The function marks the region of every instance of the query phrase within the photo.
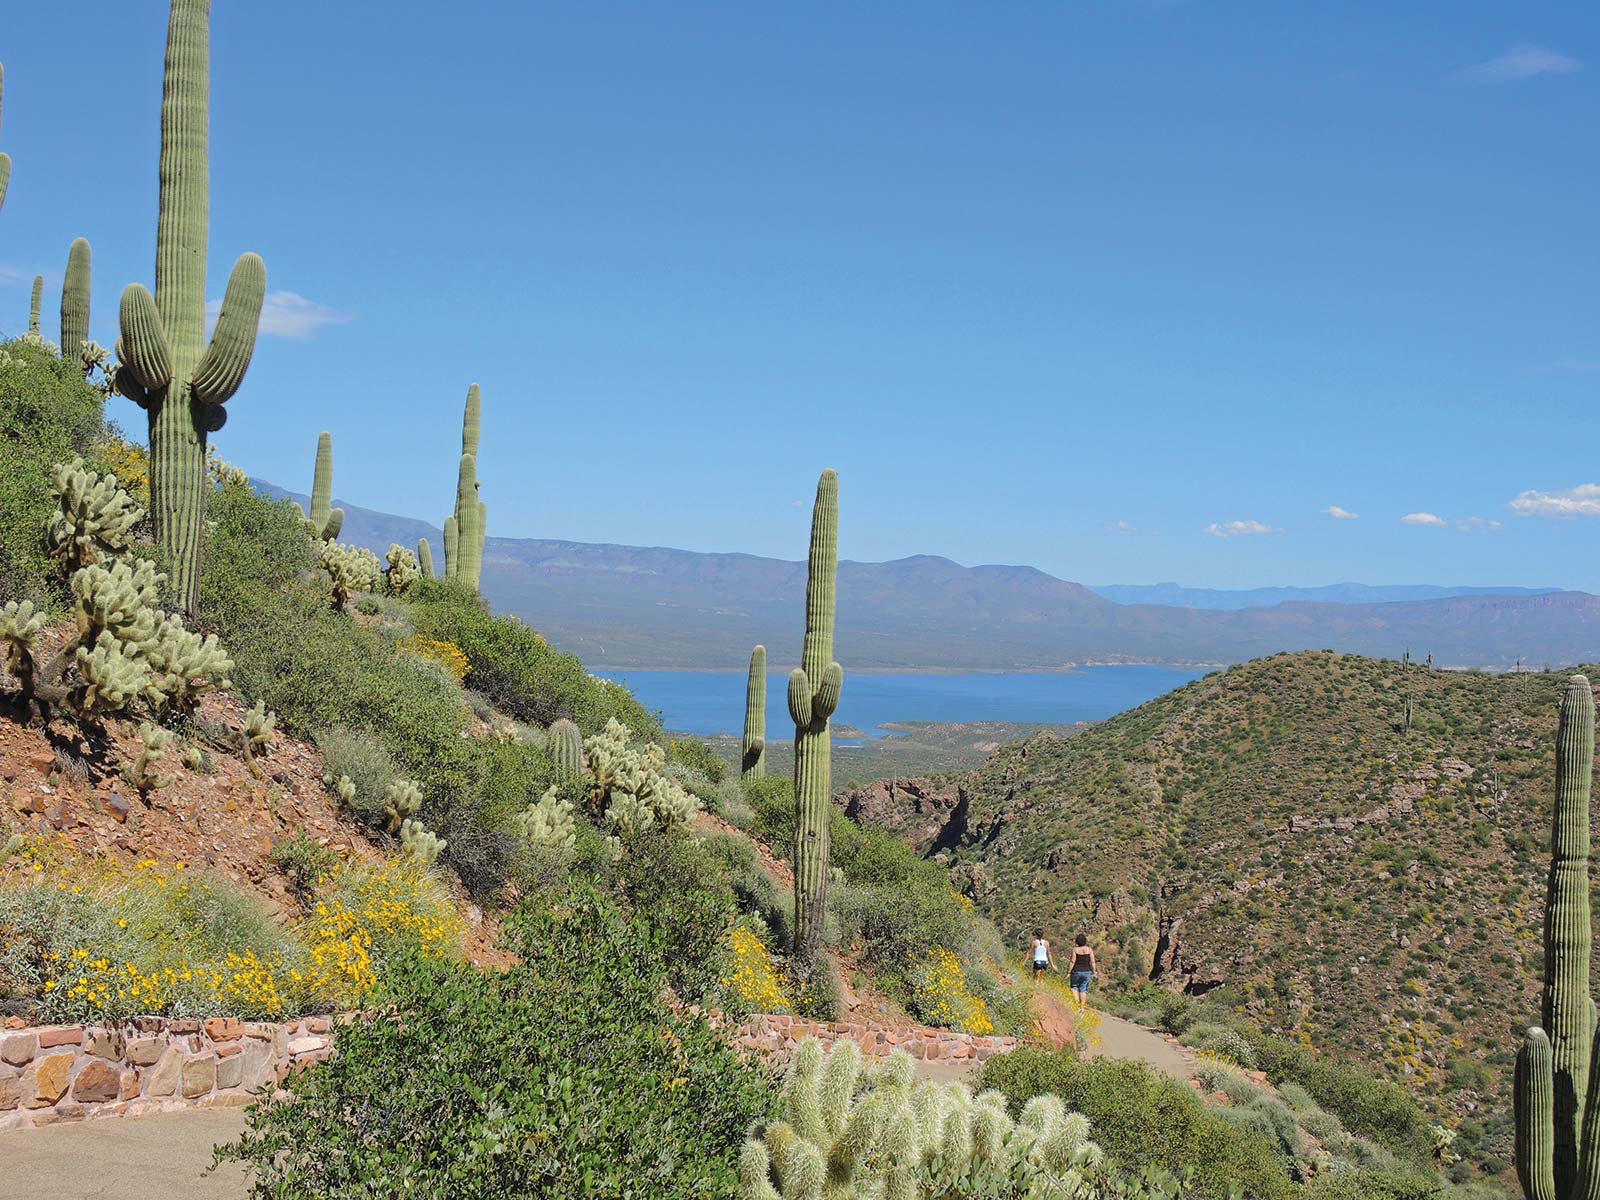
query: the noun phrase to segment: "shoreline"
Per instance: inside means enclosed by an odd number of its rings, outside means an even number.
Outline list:
[[[1208,672],[1225,668],[1228,664],[1210,663],[1086,661],[1054,667],[865,667],[847,668],[848,673],[860,675],[896,675],[919,676],[954,675],[1057,675],[1080,674],[1087,670],[1098,668],[1154,668],[1181,671],[1199,671]],[[747,668],[658,666],[619,666],[602,663],[585,668],[591,674],[602,672],[619,675],[628,673],[733,675],[746,676]],[[799,663],[772,665],[769,660],[768,677],[784,676]]]

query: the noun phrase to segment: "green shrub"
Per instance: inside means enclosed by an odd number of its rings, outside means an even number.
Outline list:
[[[733,1196],[738,1185],[738,1153],[749,1125],[775,1112],[773,1088],[764,1073],[745,1065],[721,1037],[665,1001],[668,960],[662,930],[673,912],[627,914],[590,888],[578,888],[547,905],[520,908],[508,921],[507,937],[516,961],[506,972],[482,972],[469,967],[414,966],[395,980],[384,1012],[342,1030],[334,1058],[288,1081],[286,1099],[260,1101],[248,1110],[246,1131],[218,1157],[243,1161],[254,1174],[253,1194],[288,1200],[352,1200],[380,1195],[577,1198]]]
[[[102,399],[73,364],[51,355],[43,346],[14,338],[0,342],[0,605],[12,599],[28,599],[52,609],[63,594],[52,560],[46,555],[43,540],[45,521],[54,504],[50,491],[51,468],[79,456],[89,456],[105,431]]]
[[[202,621],[215,628],[236,663],[232,678],[246,701],[262,700],[278,714],[280,727],[311,737],[338,727],[369,732],[380,741],[405,774],[434,799],[464,791],[470,784],[470,750],[462,747],[469,714],[456,687],[442,671],[421,657],[399,651],[383,631],[329,610],[324,599],[303,579],[314,565],[301,511],[290,501],[272,502],[243,487],[214,492],[207,503],[208,533],[201,578]]]
[[[643,707],[625,687],[587,674],[577,657],[556,650],[516,617],[494,615],[469,587],[447,580],[423,580],[408,593],[413,627],[423,636],[453,643],[469,658],[467,685],[489,698],[498,709],[519,720],[547,726],[561,717],[574,720],[586,734],[599,731],[613,716],[644,740],[660,740],[659,716]]]
[[[291,890],[303,908],[310,908],[319,880],[337,864],[338,857],[334,852],[314,841],[302,830],[292,838],[278,841],[273,846],[269,857],[273,864],[285,876]]]
[[[711,784],[721,784],[727,773],[727,765],[705,741],[693,737],[670,738],[665,745],[668,762],[678,764],[700,773]]]
[[[315,741],[323,755],[328,774],[335,783],[342,777],[349,778],[355,786],[355,794],[349,805],[354,813],[363,823],[373,827],[381,827],[385,818],[385,794],[390,785],[403,776],[398,765],[376,735],[339,726],[318,732]]]
[[[1015,1111],[1032,1096],[1055,1092],[1072,1109],[1088,1116],[1096,1139],[1109,1157],[1127,1169],[1193,1170],[1196,1195],[1222,1200],[1235,1185],[1251,1200],[1288,1200],[1297,1194],[1271,1141],[1258,1130],[1241,1128],[1219,1114],[1207,1110],[1187,1086],[1160,1075],[1138,1061],[1100,1059],[1081,1061],[1064,1054],[1026,1048],[989,1060],[981,1075],[981,1087],[1001,1090]]]

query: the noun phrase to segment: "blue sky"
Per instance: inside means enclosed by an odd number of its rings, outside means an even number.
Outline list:
[[[270,322],[220,440],[225,457],[276,483],[307,490],[318,430],[333,431],[339,497],[437,521],[452,507],[460,407],[469,381],[485,389],[482,477],[492,533],[803,556],[811,488],[822,465],[841,472],[841,553],[859,560],[938,552],[964,562],[1027,562],[1069,579],[1235,586],[1359,581],[1558,585],[1600,591],[1595,401],[1600,394],[1600,180],[1587,133],[1600,125],[1600,13],[1580,3],[1231,3],[489,4],[245,4],[222,0],[213,16],[211,294],[239,251],[257,249],[269,266]],[[0,227],[0,330],[23,329],[31,275],[44,271],[55,292],[72,236],[94,244],[94,336],[110,345],[121,286],[152,279],[164,3],[84,3],[22,6],[6,18],[3,147],[16,164]],[[119,399],[113,410],[135,432],[143,415]]]

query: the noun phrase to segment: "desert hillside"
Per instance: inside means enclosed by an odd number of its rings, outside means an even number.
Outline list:
[[[1014,936],[1038,923],[1060,939],[1088,931],[1121,985],[1149,977],[1247,1013],[1256,1023],[1332,1054],[1353,1054],[1460,1120],[1472,1142],[1505,1150],[1514,1041],[1506,1028],[1535,1018],[1552,789],[1555,715],[1565,676],[1543,673],[1491,675],[1316,652],[1273,656],[1216,673],[1065,741],[1044,734],[1004,749],[972,773],[862,789],[836,798],[851,816],[901,833],[950,868],[960,887]]]

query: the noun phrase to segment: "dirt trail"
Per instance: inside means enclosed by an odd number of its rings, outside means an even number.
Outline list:
[[[1194,1061],[1188,1050],[1174,1041],[1136,1024],[1105,1013],[1099,1013],[1097,1027],[1090,1031],[1080,1024],[1079,1031],[1079,1053],[1086,1058],[1114,1058],[1142,1060],[1157,1070],[1181,1081],[1188,1082],[1194,1078]]]
[[[130,1118],[110,1118],[10,1132],[0,1137],[0,1197],[48,1196],[56,1200],[169,1200],[240,1200],[247,1195],[246,1173],[232,1162],[210,1175],[201,1174],[211,1165],[213,1145],[231,1140],[243,1130],[243,1114],[236,1109],[179,1112]]]

